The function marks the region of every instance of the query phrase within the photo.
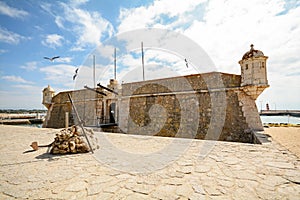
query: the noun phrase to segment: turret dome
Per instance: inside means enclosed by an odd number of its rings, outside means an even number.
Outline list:
[[[255,50],[253,47],[255,46],[252,44],[250,45],[251,49],[243,55],[242,60],[247,59],[253,57],[259,57],[264,56],[263,52],[259,50]]]
[[[44,88],[43,92],[47,91],[51,92],[55,92],[53,88],[52,87],[51,88],[49,84],[46,88]]]

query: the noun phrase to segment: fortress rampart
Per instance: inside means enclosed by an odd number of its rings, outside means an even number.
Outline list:
[[[86,89],[73,91],[62,92],[52,97],[51,101],[46,98],[53,94],[45,95],[48,91],[54,92],[50,87],[44,89],[44,103],[48,110],[47,118],[44,124],[45,127],[59,128],[64,127],[65,121],[65,112],[70,113],[69,125],[78,124],[75,119],[67,94],[70,93],[73,99],[75,105],[85,126],[118,125],[118,130],[124,133],[131,134],[151,135],[173,137],[204,139],[243,142],[253,142],[252,130],[263,130],[262,125],[256,105],[255,100],[264,89],[268,87],[266,72],[266,58],[260,50],[254,50],[252,45],[250,50],[244,54],[243,59],[239,62],[241,66],[241,75],[230,74],[215,72],[183,76],[129,83],[118,85],[117,81],[112,79],[108,87],[116,91],[119,95],[112,93],[101,88],[95,89],[107,95],[103,95]]]

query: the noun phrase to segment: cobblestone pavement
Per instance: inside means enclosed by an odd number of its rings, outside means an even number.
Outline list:
[[[134,136],[103,133],[96,133],[104,137],[108,138],[112,146],[130,154],[139,154],[144,156],[157,151],[163,158],[165,149],[161,147],[170,143],[181,144],[186,144],[187,148],[176,158],[168,160],[168,165],[157,169],[147,160],[141,167],[151,166],[142,173],[137,173],[130,163],[114,162],[118,155],[106,155],[99,159],[101,153],[95,156],[91,153],[59,156],[54,156],[47,154],[47,148],[28,153],[22,153],[30,148],[31,142],[37,141],[41,144],[48,144],[53,141],[54,135],[57,130],[19,127],[13,126],[0,126],[1,141],[0,146],[0,199],[100,199],[248,199],[300,199],[300,161],[297,157],[275,142],[263,145],[259,145],[223,142],[217,142],[156,137]],[[106,148],[112,148],[100,143],[100,148],[98,152],[105,152]],[[142,159],[137,161],[142,162],[146,161]],[[202,152],[207,150],[207,154]],[[120,153],[120,157],[124,155]]]

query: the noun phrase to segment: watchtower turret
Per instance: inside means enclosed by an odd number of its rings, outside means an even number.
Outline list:
[[[243,55],[242,60],[238,61],[241,67],[241,87],[242,85],[244,91],[251,96],[251,98],[255,100],[262,92],[265,88],[269,87],[267,77],[266,62],[268,58],[267,56],[264,56],[263,52],[259,50],[255,50],[253,44],[250,45],[251,49]]]
[[[43,99],[42,104],[48,109],[49,109],[52,102],[52,98],[55,94],[55,91],[48,85],[47,87],[43,89]]]

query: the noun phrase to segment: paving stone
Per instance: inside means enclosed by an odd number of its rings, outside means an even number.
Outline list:
[[[232,189],[232,193],[231,195],[232,199],[239,200],[243,200],[258,199],[258,197],[255,193],[251,192],[249,192],[247,188],[241,188],[239,187],[237,188],[233,190]],[[269,195],[268,197],[270,197]]]
[[[109,193],[114,193],[121,188],[119,187],[121,186],[115,185],[112,185],[108,186],[102,186],[104,187],[103,191]]]
[[[218,196],[222,195],[222,193],[215,185],[211,185],[209,186],[205,186],[204,190],[209,194],[207,195],[214,196]]]
[[[252,171],[251,171],[234,171],[232,177],[238,179],[250,180],[254,180],[257,181],[261,179],[256,175],[256,173]]]
[[[176,186],[183,185],[185,183],[185,179],[183,178],[178,178],[177,177],[173,178],[165,179],[161,182],[169,185],[178,185]]]
[[[234,186],[234,181],[231,181],[219,179],[217,181],[219,186],[222,187],[229,188]]]
[[[205,195],[197,193],[193,193],[189,198],[191,200],[204,200],[208,198],[205,196]]]
[[[66,188],[65,190],[68,191],[73,192],[77,192],[83,190],[85,190],[87,185],[87,183],[83,181],[79,181],[75,180],[74,182],[70,182],[70,183]]]
[[[207,199],[218,200],[232,200],[232,197],[230,196],[223,195],[221,196],[207,196]]]
[[[193,195],[194,191],[191,185],[187,183],[182,185],[181,185],[176,188],[176,194],[178,194],[180,196],[186,197],[188,198],[192,193]]]
[[[173,171],[171,173],[170,171],[167,175],[170,177],[175,178],[183,178],[185,174],[181,172],[177,171]]]
[[[114,178],[112,176],[108,175],[103,175],[99,176],[89,176],[89,177],[85,179],[88,183],[93,184],[97,184],[106,183],[112,181]]]
[[[209,155],[208,157],[216,161],[217,162],[223,162],[224,160],[223,156],[221,155]]]
[[[267,185],[273,187],[284,184],[289,183],[289,181],[287,179],[283,178],[280,176],[275,176],[269,175],[271,176],[266,176],[266,178],[260,181],[262,182],[259,182],[263,185]]]
[[[147,195],[139,193],[131,193],[133,194],[129,194],[126,198],[126,200],[135,200],[142,199],[140,200],[145,199],[149,199],[151,198]]]
[[[117,179],[130,179],[134,177],[135,176],[133,176],[129,174],[122,174],[115,176]]]
[[[100,193],[103,189],[103,185],[99,184],[91,184],[93,185],[89,185],[87,188],[87,192],[89,196],[94,195]]]
[[[240,163],[241,162],[240,159],[233,157],[227,156],[229,157],[227,157],[222,161],[226,164],[231,165],[236,165]]]
[[[297,169],[293,170],[286,170],[284,174],[283,175],[284,178],[287,179],[292,182],[298,184],[300,184],[300,169],[297,170]]]
[[[181,167],[177,168],[177,171],[184,174],[188,174],[192,173],[193,169],[193,167],[191,166],[179,166]]]
[[[113,199],[113,196],[115,196],[111,193],[101,192],[103,193],[96,194],[98,195],[89,196],[89,199],[100,200],[100,199],[103,200],[109,200]]]
[[[193,189],[195,193],[203,194],[204,196],[205,192],[203,188],[200,184],[194,183],[191,184]]]
[[[195,172],[201,173],[205,173],[211,170],[211,167],[206,165],[199,165],[195,166]]]
[[[14,189],[10,188],[6,190],[3,193],[9,197],[16,198],[16,199],[27,198],[30,196],[27,191],[22,190],[18,189],[12,190]]]
[[[117,193],[115,193],[112,199],[126,199],[127,197],[128,196],[134,193],[134,192],[130,190],[125,188],[121,188]]]
[[[279,198],[281,195],[275,192],[275,193],[272,191],[266,190],[260,187],[256,187],[258,188],[255,188],[257,196],[261,199],[270,199],[271,195],[274,199],[281,199]]]
[[[20,199],[24,198],[33,199],[124,199],[128,198],[137,199],[224,199],[230,198],[235,199],[300,199],[300,160],[288,152],[284,155],[273,142],[267,145],[253,145],[238,143],[214,142],[213,148],[204,159],[199,159],[199,149],[203,148],[203,141],[199,140],[193,142],[186,150],[179,159],[158,170],[143,174],[138,174],[130,171],[125,172],[114,169],[95,160],[92,154],[83,154],[51,157],[42,149],[31,154],[22,154],[34,138],[42,144],[53,140],[53,134],[48,135],[34,130],[18,132],[12,131],[8,133],[2,131],[0,126],[0,132],[2,139],[0,146],[0,199]],[[172,138],[155,138],[155,140],[147,139],[147,148],[156,147],[157,144],[166,140],[172,141]],[[116,142],[125,144],[128,139],[126,135],[107,134],[107,137],[113,137]],[[7,153],[3,153],[8,151],[2,144],[8,141],[14,141],[12,150]],[[106,159],[111,159],[111,162],[117,162],[108,155]]]
[[[179,198],[179,196],[175,194],[176,188],[177,188],[176,186],[168,185],[165,185],[161,186],[156,187],[156,189],[152,192],[151,193],[151,197],[157,198],[160,199],[175,199]]]
[[[0,199],[10,200],[11,199],[16,199],[13,197],[9,196],[2,193],[0,193]]]
[[[178,165],[183,166],[193,166],[194,162],[192,160],[186,159],[184,160],[180,160],[176,162]]]
[[[287,162],[268,162],[267,161],[266,166],[269,166],[275,168],[290,169],[291,169],[295,168],[294,164]]]
[[[136,193],[147,194],[145,195],[151,194],[149,193],[155,189],[155,186],[154,185],[140,184],[135,184],[133,188],[131,188],[132,191]]]

